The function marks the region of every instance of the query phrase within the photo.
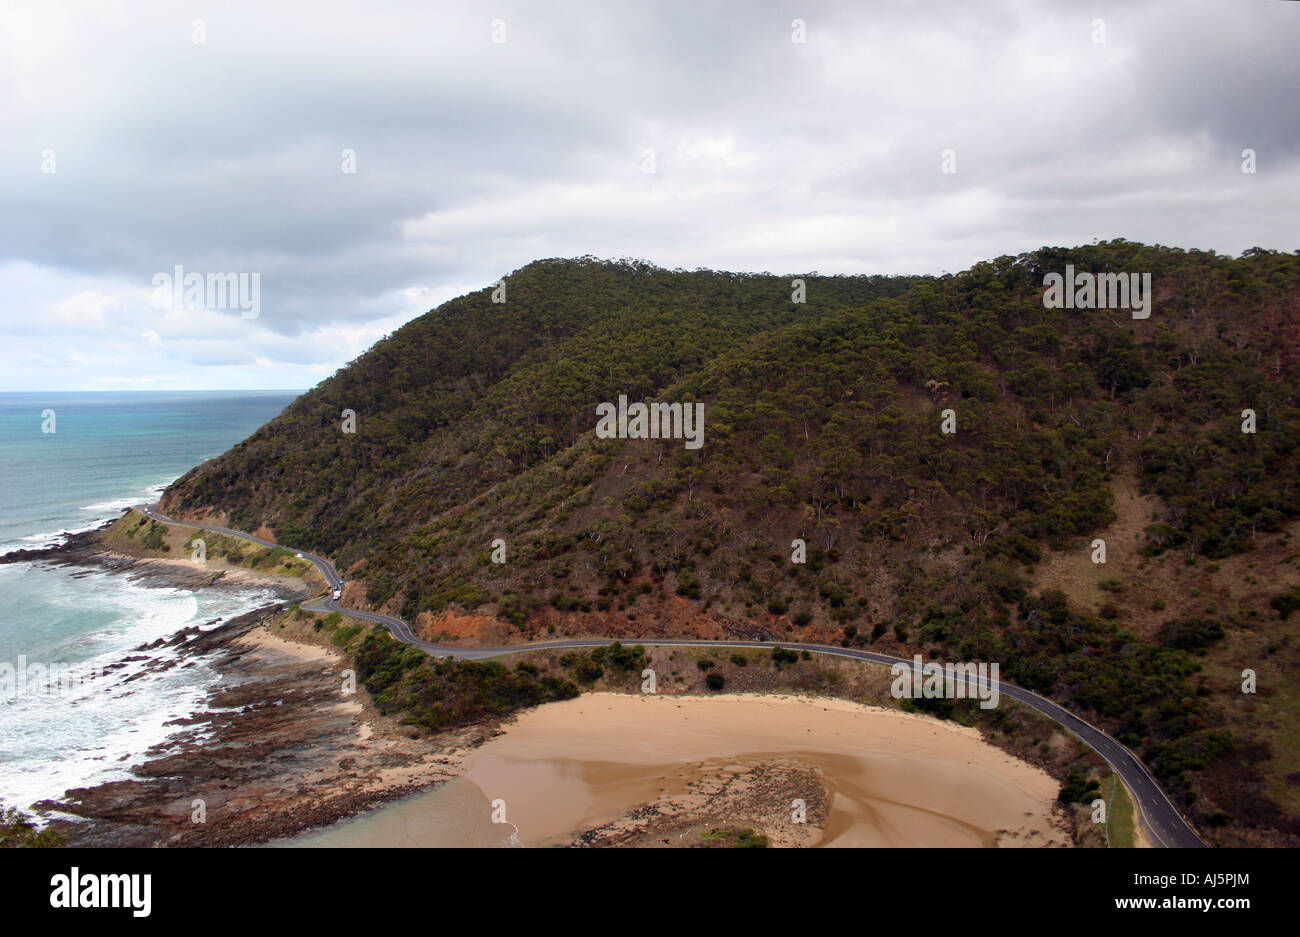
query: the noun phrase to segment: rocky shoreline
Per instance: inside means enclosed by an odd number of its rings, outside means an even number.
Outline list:
[[[249,580],[272,590],[280,601],[290,602],[300,600],[309,596],[309,590],[303,585],[291,583],[281,578],[248,574],[244,578],[235,574],[235,570],[223,568],[202,568],[174,559],[133,556],[107,549],[100,541],[101,534],[116,522],[108,522],[97,530],[66,535],[61,544],[35,549],[21,549],[0,555],[0,564],[30,563],[52,567],[74,567],[86,570],[81,573],[72,573],[74,577],[88,575],[94,571],[125,576],[128,581],[150,588],[172,588],[188,590],[247,587]]]
[[[100,540],[101,530],[68,535],[60,545],[0,555],[0,563],[34,563],[42,565],[121,575],[140,586],[189,590],[257,587],[269,590],[278,600],[223,622],[219,618],[134,648],[104,674],[109,694],[153,673],[204,664],[220,675],[203,708],[168,724],[176,729],[164,742],[138,754],[129,778],[71,790],[32,805],[71,846],[118,847],[256,845],[325,825],[440,782],[455,775],[456,756],[496,732],[488,725],[433,739],[420,738],[375,712],[364,691],[351,691],[346,658],[334,648],[288,642],[271,633],[289,606],[312,591],[300,583],[241,569],[206,569],[178,559],[132,556],[107,549]],[[131,676],[118,679],[113,675],[131,665]]]
[[[348,692],[346,659],[325,649],[283,641],[266,630],[288,607],[276,602],[206,630],[188,627],[161,643],[174,651],[172,657],[155,661],[148,669],[188,666],[201,657],[223,677],[210,691],[207,708],[175,721],[176,733],[148,751],[131,770],[135,777],[67,791],[64,797],[34,804],[72,846],[228,846],[260,844],[328,824],[455,776],[458,755],[494,732],[488,726],[433,740],[412,738],[371,711],[361,692]],[[135,650],[142,652],[157,648],[157,642]]]

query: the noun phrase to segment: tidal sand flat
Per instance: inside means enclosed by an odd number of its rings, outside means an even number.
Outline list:
[[[1055,824],[1053,810],[1059,784],[1050,775],[985,743],[975,730],[930,718],[838,700],[775,696],[671,697],[598,693],[528,711],[468,755],[458,778],[436,789],[295,839],[294,846],[537,846],[584,845],[693,846],[721,843],[717,829],[751,829],[773,846],[939,846],[964,847],[1069,845],[1069,837]]]

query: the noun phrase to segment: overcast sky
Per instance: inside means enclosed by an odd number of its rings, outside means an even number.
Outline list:
[[[1283,2],[820,2],[548,3],[112,3],[8,3],[0,14],[0,390],[308,388],[408,319],[540,257],[638,257],[663,266],[799,273],[943,273],[1003,254],[1114,237],[1237,253],[1251,246],[1300,249],[1300,4]],[[158,306],[153,277],[179,265],[189,272],[259,274],[260,312]],[[1245,148],[1255,150],[1256,173],[1241,172]]]

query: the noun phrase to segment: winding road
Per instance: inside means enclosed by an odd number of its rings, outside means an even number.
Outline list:
[[[1193,848],[1206,846],[1142,763],[1128,748],[1106,733],[1052,701],[1026,689],[998,680],[996,684],[998,692],[1027,706],[1064,727],[1099,754],[1127,786],[1137,805],[1142,826],[1155,846]],[[435,655],[465,659],[483,659],[531,650],[583,648],[607,645],[611,639],[574,639],[500,647],[456,647],[419,640],[405,621],[394,616],[343,607],[332,596],[333,590],[342,588],[344,582],[329,560],[304,550],[293,551],[312,563],[327,581],[331,590],[325,597],[301,604],[304,609],[314,611],[337,611],[352,618],[382,624],[395,639]],[[687,647],[783,648],[888,665],[915,666],[912,661],[870,651],[815,644],[780,642],[740,641],[725,642],[693,639],[637,639],[635,643],[648,646]],[[293,548],[231,529],[165,518],[153,504],[135,508],[142,514],[160,523],[214,532],[269,547]],[[987,688],[985,680],[975,680],[976,685]]]

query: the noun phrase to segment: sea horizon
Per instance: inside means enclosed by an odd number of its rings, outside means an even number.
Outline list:
[[[73,533],[97,529],[133,505],[154,500],[166,486],[203,461],[221,454],[279,413],[298,393],[290,391],[114,391],[0,392],[0,553],[56,545]],[[84,673],[118,664],[132,649],[189,627],[239,615],[273,599],[271,590],[259,587],[195,591],[137,583],[126,575],[30,562],[0,565],[0,587],[8,599],[0,613],[0,662],[18,670],[36,665]],[[130,693],[42,693],[31,684],[0,691],[0,803],[25,809],[40,799],[59,799],[68,788],[125,778],[148,749],[178,730],[167,724],[202,707],[216,674],[205,665],[152,674]],[[42,432],[44,409],[54,410],[53,432]]]

